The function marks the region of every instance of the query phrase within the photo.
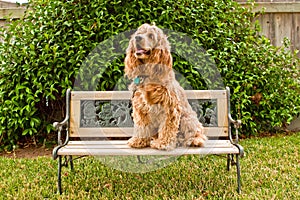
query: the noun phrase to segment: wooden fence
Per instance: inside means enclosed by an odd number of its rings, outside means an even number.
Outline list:
[[[14,3],[9,3],[0,1],[0,26],[2,26],[7,23],[6,20],[7,16],[8,17],[12,19],[17,19],[22,18],[26,9],[26,7],[24,6],[20,6]]]
[[[281,46],[283,41],[286,36],[291,42],[291,50],[300,50],[300,0],[293,0],[295,1],[287,0],[280,0],[282,2],[277,2],[278,0],[273,0],[271,3],[270,0],[256,0],[262,2],[256,2],[253,11],[257,13],[257,17],[255,19],[260,23],[261,29],[261,34],[269,38],[272,44],[276,46]],[[239,2],[244,6],[249,6],[244,2]],[[298,53],[299,58],[300,57],[300,53]]]

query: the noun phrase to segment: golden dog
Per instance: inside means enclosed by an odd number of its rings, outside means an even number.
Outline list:
[[[133,81],[129,88],[133,93],[132,101],[133,111],[132,115],[134,123],[134,136],[128,140],[128,146],[135,148],[149,147],[162,150],[173,150],[177,145],[190,146],[203,146],[206,139],[204,134],[202,124],[197,120],[197,115],[192,109],[185,95],[184,90],[175,79],[175,75],[172,66],[172,58],[170,50],[170,45],[166,36],[161,29],[154,25],[144,24],[138,28],[131,38],[126,52],[125,65],[125,75]]]

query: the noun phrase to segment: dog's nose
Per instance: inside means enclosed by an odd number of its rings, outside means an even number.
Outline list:
[[[142,39],[142,37],[138,35],[136,36],[135,37],[136,42],[137,41],[141,41]]]

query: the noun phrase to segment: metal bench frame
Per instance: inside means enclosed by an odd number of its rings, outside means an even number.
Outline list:
[[[206,154],[227,155],[227,170],[229,171],[232,166],[236,166],[237,178],[237,191],[241,193],[241,180],[240,159],[244,154],[244,150],[242,146],[238,144],[239,140],[238,133],[238,129],[241,125],[241,121],[232,119],[230,112],[230,91],[228,87],[224,90],[186,91],[189,99],[216,99],[217,111],[216,118],[218,118],[218,127],[221,123],[221,127],[214,128],[212,127],[204,127],[209,139],[213,139],[210,146],[210,140],[206,143],[209,145],[202,148],[177,148],[171,151],[162,151],[149,148],[137,149],[126,147],[126,140],[117,141],[101,140],[94,139],[100,137],[125,137],[121,133],[117,133],[114,128],[96,127],[91,128],[87,127],[81,128],[80,119],[82,109],[80,101],[84,99],[93,100],[100,100],[98,99],[113,100],[118,99],[130,100],[132,94],[128,91],[118,92],[117,91],[103,92],[99,92],[91,91],[87,92],[81,91],[72,91],[68,88],[66,95],[66,112],[65,119],[61,122],[54,122],[53,125],[58,133],[58,146],[53,149],[53,158],[58,160],[58,180],[57,185],[58,189],[58,193],[62,194],[62,167],[70,167],[72,171],[74,167],[73,161],[84,156],[119,155],[137,155],[138,160],[141,162],[140,155],[171,155],[194,154]],[[83,136],[93,139],[84,142],[71,140],[74,137]],[[126,128],[126,134],[132,134],[132,128]],[[235,130],[235,134],[232,134],[232,125]],[[99,130],[104,132],[99,137]],[[218,142],[218,137],[224,138]],[[73,156],[78,156],[74,159]],[[63,140],[62,135],[65,136]]]

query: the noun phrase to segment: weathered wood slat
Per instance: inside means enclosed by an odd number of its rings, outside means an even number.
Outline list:
[[[132,92],[128,91],[72,91],[71,97],[71,101],[82,100],[129,100],[132,96]]]
[[[23,17],[26,10],[26,8],[21,7],[19,8],[0,8],[0,17],[1,21],[3,19],[9,18],[14,19],[18,19]]]
[[[300,2],[255,2],[255,6],[254,7],[253,12],[261,12],[264,8],[264,13],[300,13]],[[250,7],[249,3],[245,2],[240,2],[241,5],[245,7]]]
[[[300,50],[300,27],[299,29],[300,25],[300,13],[295,13],[294,15],[293,13],[292,33],[291,39],[292,45],[294,48],[295,49]],[[298,52],[298,57],[300,57],[300,52]]]
[[[131,149],[126,149],[110,148],[106,149],[96,148],[98,149],[92,148],[62,148],[58,151],[58,155],[71,155],[82,156],[86,155],[99,156],[109,155],[113,156],[120,155],[171,155],[182,155],[197,154],[201,155],[216,154],[237,154],[239,153],[239,149],[234,146],[230,146],[232,147],[214,148],[195,148],[197,147],[189,148],[177,148],[171,151],[165,151],[148,148],[137,149],[129,148]]]
[[[228,107],[227,103],[228,105],[227,99],[220,98],[222,99],[217,99],[217,107],[218,111],[217,112],[218,116],[217,114],[218,120],[218,126],[221,127],[227,127],[228,125]]]
[[[66,146],[63,148],[70,149],[109,149],[113,148],[122,149],[131,149],[127,144],[127,140],[105,140],[101,141],[70,141],[67,146]],[[229,148],[233,146],[230,142],[229,140],[209,140],[205,142],[204,148]]]
[[[71,127],[70,134],[71,137],[132,137],[133,135],[133,128],[125,128],[121,127],[117,128],[85,128]],[[224,137],[228,136],[228,127],[204,127],[204,132],[206,136],[211,137]]]
[[[72,91],[72,95],[71,97],[72,101],[80,100],[84,99],[85,100],[128,100],[132,97],[132,92],[130,91]],[[226,91],[224,90],[185,90],[188,99],[215,99],[226,98]]]
[[[69,141],[68,145],[85,145],[83,144],[92,145],[107,145],[105,144],[112,145],[122,145],[127,144],[127,140],[88,140],[86,141],[83,140],[79,141]],[[207,145],[231,145],[230,141],[228,140],[223,140],[211,139],[213,140],[208,140],[204,143]]]
[[[84,145],[68,145],[63,149],[100,149],[98,150],[107,149],[107,150],[110,149],[134,149],[132,148],[125,144],[121,145],[89,145],[82,144]],[[234,145],[229,145],[225,144],[221,145],[222,144],[217,145],[217,143],[214,147],[214,145],[210,146],[198,147],[199,148],[232,148],[233,146]],[[195,147],[189,147],[192,148],[197,148]],[[186,148],[184,149],[188,149],[190,148]]]

